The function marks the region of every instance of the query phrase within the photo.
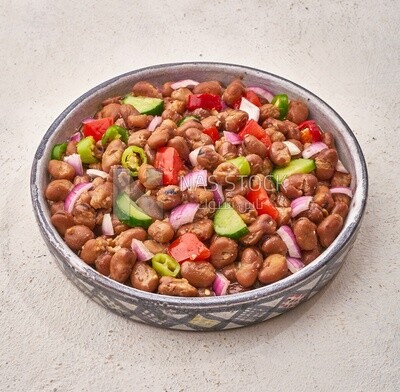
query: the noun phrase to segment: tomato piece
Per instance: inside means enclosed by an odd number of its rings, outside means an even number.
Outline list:
[[[267,136],[266,132],[254,119],[250,119],[246,124],[244,128],[240,131],[238,135],[242,140],[247,135],[252,135],[256,137],[257,139],[261,139]]]
[[[266,135],[262,138],[259,139],[267,148],[269,150],[272,144],[272,142],[270,137],[266,132]]]
[[[179,181],[179,171],[183,168],[183,164],[178,152],[175,148],[171,147],[160,147],[157,151],[154,163],[154,167],[161,170],[163,173],[163,185],[177,185]]]
[[[197,260],[204,260],[209,258],[211,254],[209,249],[199,240],[195,234],[191,233],[186,233],[176,239],[168,248],[168,252],[173,258],[179,262],[190,260],[194,261]]]
[[[247,200],[253,204],[259,215],[266,214],[270,215],[275,221],[278,218],[279,214],[278,210],[270,200],[268,196],[267,192],[264,188],[260,188],[256,190],[250,190],[246,196]]]
[[[103,118],[84,123],[83,128],[83,133],[85,137],[92,136],[95,140],[96,142],[102,139],[102,138],[104,134],[111,125],[113,125],[114,121],[112,117],[107,117]]]
[[[306,143],[311,143],[318,142],[322,141],[322,133],[319,127],[315,122],[314,120],[308,120],[298,125],[298,129],[300,130],[301,140],[303,144]]]
[[[202,132],[207,135],[210,136],[214,143],[218,140],[220,139],[220,135],[216,127],[211,127],[203,130]]]
[[[248,91],[246,91],[244,97],[253,104],[258,107],[261,107],[262,105],[257,95],[257,94],[250,90]]]
[[[187,108],[191,111],[198,108],[209,109],[209,110],[214,109],[218,111],[222,111],[222,104],[221,97],[217,95],[205,93],[203,94],[193,94],[189,95],[188,100]]]

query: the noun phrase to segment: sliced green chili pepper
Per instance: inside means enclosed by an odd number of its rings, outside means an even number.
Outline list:
[[[155,271],[161,276],[169,276],[176,277],[180,270],[180,265],[175,259],[168,255],[163,253],[159,253],[154,255],[152,259],[152,266]]]
[[[239,156],[239,157],[226,161],[231,163],[237,167],[241,176],[246,176],[250,175],[251,172],[251,168],[249,163],[247,159],[243,156]]]
[[[130,170],[131,176],[137,176],[139,167],[143,164],[147,162],[147,157],[145,151],[140,147],[135,146],[131,146],[126,148],[122,156],[121,161],[123,167]]]
[[[273,97],[273,98],[271,102],[274,106],[278,108],[280,113],[279,120],[283,120],[286,116],[288,112],[289,103],[288,96],[285,94],[278,94]]]
[[[115,139],[121,139],[125,144],[126,142],[127,144],[129,135],[126,129],[120,126],[116,125],[111,125],[107,130],[102,137],[101,141],[102,145],[104,145]]]
[[[98,162],[97,158],[94,156],[95,140],[92,136],[88,136],[79,141],[77,145],[77,151],[80,156],[83,163],[88,164],[94,163]]]
[[[65,154],[67,147],[67,143],[63,143],[59,144],[55,144],[51,152],[51,159],[54,160],[61,160],[63,155]]]

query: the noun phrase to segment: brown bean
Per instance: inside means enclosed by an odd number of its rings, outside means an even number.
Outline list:
[[[264,234],[273,234],[275,231],[277,226],[275,221],[267,214],[259,215],[256,220],[248,227],[249,233],[242,237],[238,240],[243,244],[248,246],[252,246],[258,243],[261,238]]]
[[[276,220],[277,227],[279,227],[283,225],[287,225],[289,224],[291,220],[291,216],[292,210],[290,207],[276,207],[278,212],[278,216]]]
[[[282,142],[286,140],[286,138],[284,134],[280,132],[275,129],[266,129],[267,132],[271,140],[271,142]]]
[[[221,269],[220,270],[225,277],[232,283],[237,281],[236,276],[236,272],[238,267],[238,263],[234,262],[236,263],[232,263],[226,266]]]
[[[153,223],[152,223],[148,229],[148,234],[152,237],[158,242],[163,243],[167,243],[173,239],[175,232],[173,228],[169,222],[167,222],[158,220]]]
[[[289,108],[288,111],[287,116],[286,116],[288,120],[294,123],[299,124],[307,120],[309,113],[308,107],[304,102],[296,100],[291,100],[289,104]]]
[[[146,129],[142,129],[137,131],[136,131],[131,134],[128,139],[128,146],[136,146],[141,147],[143,148],[146,144],[148,139],[151,135],[150,131]]]
[[[338,159],[338,155],[336,150],[332,149],[325,149],[318,154],[315,159],[315,167],[316,165],[315,174],[319,180],[330,180],[333,176],[335,172],[335,168],[337,164]]]
[[[171,94],[171,98],[175,100],[179,100],[184,102],[186,103],[188,102],[188,98],[191,94],[192,96],[192,91],[187,88],[181,88],[174,90]]]
[[[130,228],[127,230],[122,232],[114,239],[114,243],[116,247],[126,248],[130,249],[131,248],[131,244],[133,239],[136,239],[140,241],[144,241],[146,239],[147,235],[146,231],[142,228],[140,227],[136,227],[134,228]]]
[[[63,210],[59,211],[52,215],[51,220],[51,222],[61,236],[64,236],[67,229],[75,225],[74,221],[73,216],[69,213]]]
[[[108,253],[102,253],[95,261],[95,267],[98,272],[103,275],[108,276],[110,275],[110,264],[112,256],[112,254]]]
[[[186,279],[191,285],[197,288],[206,288],[211,286],[216,276],[215,269],[213,265],[209,262],[205,261],[186,261],[181,264],[181,268],[180,272],[182,277]]]
[[[208,170],[213,170],[220,164],[224,161],[223,157],[216,152],[211,146],[204,146],[200,148],[197,158],[197,161],[198,165]]]
[[[152,149],[155,150],[166,145],[171,138],[173,137],[173,133],[174,127],[168,125],[170,124],[165,125],[164,127],[162,123],[150,136],[147,141],[148,146]],[[167,122],[168,121],[173,121],[166,119],[163,123]]]
[[[280,166],[286,166],[291,160],[291,155],[289,150],[287,146],[282,142],[273,142],[270,149],[269,154],[270,159],[275,165]]]
[[[205,241],[211,238],[214,233],[214,227],[213,222],[209,219],[203,219],[201,220],[183,225],[177,230],[176,235],[179,237],[186,233],[192,233],[196,235],[200,241]]]
[[[255,137],[256,136],[250,135],[246,135],[243,141],[243,146],[245,154],[255,154],[263,159],[267,157],[268,151],[267,146]]]
[[[348,214],[349,210],[349,208],[348,204],[342,201],[338,201],[336,202],[335,202],[334,206],[331,212],[332,214],[336,214],[340,215],[344,220]]]
[[[174,91],[171,86],[174,82],[167,82],[162,85],[161,92],[163,97],[170,97],[173,91]]]
[[[136,260],[136,254],[130,250],[125,248],[121,248],[113,255],[110,261],[110,278],[118,282],[122,283],[126,281],[130,276],[134,265]]]
[[[108,117],[112,117],[114,121],[120,117],[120,112],[121,104],[119,103],[113,102],[106,105],[101,109],[100,113],[100,117],[103,118]]]
[[[154,254],[161,253],[167,253],[166,244],[160,243],[154,240],[145,240],[143,243],[150,252]]]
[[[162,185],[162,183],[163,173],[159,170],[155,168],[151,165],[144,163],[139,168],[138,173],[138,177],[141,184],[146,188],[151,190],[156,189],[160,186]]]
[[[96,237],[98,238],[88,240],[84,245],[80,254],[80,258],[88,264],[90,265],[94,265],[97,258],[102,254],[106,252],[108,244],[106,240],[101,237]]]
[[[175,122],[177,123],[182,119],[187,107],[186,102],[177,99],[173,99],[169,100],[165,99],[167,100],[164,100],[165,104],[164,106],[166,111],[170,112],[171,114],[174,113]],[[164,111],[163,114],[164,116]]]
[[[316,192],[313,198],[313,202],[317,204],[322,208],[328,210],[326,211],[331,211],[334,205],[334,201],[328,186],[321,184],[320,183],[317,187]]]
[[[328,216],[318,225],[317,230],[318,237],[320,242],[324,247],[328,247],[334,240],[340,232],[343,226],[343,218],[337,214],[333,214]]]
[[[183,279],[173,278],[168,276],[164,276],[160,278],[158,290],[159,294],[175,296],[190,297],[194,297],[198,296],[198,292],[196,288],[189,283],[186,279],[182,278]]]
[[[331,132],[322,132],[322,142],[328,146],[328,148],[335,148],[335,144],[334,137]]]
[[[65,155],[72,155],[77,153],[77,141],[69,141],[67,145],[67,149],[66,150]]]
[[[75,176],[75,171],[74,167],[67,163],[59,160],[50,160],[47,167],[48,171],[54,180],[55,179],[64,179],[72,181]]]
[[[237,242],[231,239],[224,237],[217,237],[211,244],[209,248],[211,255],[210,260],[214,267],[218,269],[222,268],[227,266],[235,261],[238,253],[238,246]]]
[[[139,81],[133,86],[132,91],[135,96],[143,96],[157,98],[161,98],[161,95],[157,88],[153,86],[153,85],[146,81]]]
[[[93,230],[96,224],[96,212],[89,204],[84,202],[80,202],[80,200],[77,200],[79,201],[75,203],[74,209],[73,207],[72,213],[74,220],[75,225],[82,225],[86,226],[90,229]]]
[[[349,187],[351,183],[351,176],[350,174],[338,172],[336,171],[333,176],[331,180],[330,186],[333,187]]]
[[[242,286],[238,283],[236,282],[230,284],[227,289],[227,293],[228,295],[241,293],[244,292],[248,291],[249,289]]]
[[[288,275],[288,271],[286,259],[285,257],[279,254],[274,254],[267,257],[264,261],[260,270],[258,274],[258,278],[261,283],[265,284],[269,284],[273,283],[282,279]]]
[[[311,221],[318,225],[318,224],[322,222],[327,213],[327,211],[325,211],[317,204],[313,202],[311,202],[309,206],[308,210],[305,211],[298,215],[298,217],[305,217],[309,219]]]
[[[219,130],[219,129],[221,126],[221,122],[217,115],[211,115],[201,120],[201,123],[204,129],[215,127]]]
[[[45,196],[48,200],[57,202],[58,201],[64,201],[69,193],[73,187],[73,185],[69,180],[63,179],[58,179],[51,181],[47,186],[45,190]]]
[[[302,250],[310,250],[315,249],[318,245],[318,241],[316,231],[317,226],[307,218],[303,217],[298,219],[293,226],[293,231],[297,242],[299,246]]]
[[[221,155],[224,159],[232,159],[237,157],[238,155],[237,147],[229,142],[227,141],[218,141],[215,143],[216,151],[217,153]]]
[[[214,200],[214,195],[212,191],[204,188],[196,187],[198,188],[190,188],[186,191],[187,201],[190,202],[194,203],[205,204],[210,202]]]
[[[320,247],[318,247],[314,249],[309,251],[303,251],[302,254],[302,260],[305,265],[307,265],[311,263],[314,260],[321,254],[321,250]]]
[[[192,150],[207,145],[212,145],[213,143],[212,138],[199,130],[200,129],[194,128],[190,128],[185,131],[184,136],[188,145],[189,145]]]
[[[247,112],[239,110],[230,110],[219,113],[218,117],[220,120],[222,129],[229,132],[238,133],[246,124],[249,118]]]
[[[222,88],[220,82],[216,81],[205,81],[207,82],[202,82],[197,85],[193,88],[193,93],[196,94],[204,94],[204,93],[217,95],[221,96],[222,94]]]
[[[93,232],[87,226],[81,225],[76,225],[71,227],[66,230],[64,239],[66,243],[71,249],[75,251],[79,251],[88,240],[94,238]]]
[[[254,174],[262,173],[263,169],[263,159],[257,155],[255,154],[250,154],[245,156],[250,165],[251,171],[251,175],[256,175]]]
[[[230,202],[232,198],[236,195],[240,195],[245,196],[249,192],[249,188],[248,179],[244,178],[245,179],[241,179],[241,181],[235,184],[228,184],[226,188],[224,189],[224,193],[226,201]]]
[[[231,106],[240,100],[245,91],[245,87],[241,80],[237,79],[236,79],[229,84],[225,90],[222,96],[223,101],[230,106]]]
[[[73,179],[73,184],[76,185],[81,184],[79,183],[84,183],[92,181],[90,176],[85,174],[86,175],[80,176],[75,176],[74,181]]]
[[[59,212],[64,211],[64,201],[60,201],[56,202],[52,202],[50,208],[50,210],[51,216]]]
[[[147,115],[143,114],[138,114],[134,115],[129,115],[127,118],[126,124],[129,129],[131,129],[138,128],[142,130],[146,128],[149,124],[151,120],[151,117]],[[129,146],[129,141],[128,144]]]
[[[303,196],[314,196],[318,182],[318,179],[312,174],[293,174],[283,180],[281,187],[281,191],[284,195],[290,199],[294,199]]]
[[[279,118],[280,114],[280,112],[278,108],[270,103],[266,103],[260,107],[260,121],[263,122],[267,119],[270,118]]]
[[[276,254],[280,254],[284,256],[286,256],[288,250],[286,245],[284,241],[277,235],[273,235],[271,236],[266,238],[261,244],[261,251],[262,251],[264,255]]]
[[[258,215],[258,214],[252,203],[249,202],[245,197],[240,195],[235,195],[231,200],[231,205],[240,216],[246,224],[252,224],[256,219]]]
[[[121,161],[122,155],[126,147],[125,143],[124,143],[119,139],[113,139],[109,144],[103,154],[101,163],[103,171],[109,173],[111,166],[116,165],[120,165]]]
[[[222,163],[214,170],[213,175],[214,178],[217,183],[224,186],[224,185],[233,184],[239,181],[240,177],[240,173],[239,170],[233,163],[229,162],[225,162],[223,163]]]
[[[118,235],[125,231],[129,230],[130,228],[129,226],[121,222],[116,216],[112,214],[111,216],[112,218],[112,223],[115,235]]]
[[[176,136],[174,137],[168,141],[167,146],[172,147],[176,149],[179,155],[184,161],[188,160],[190,152],[190,150],[186,141],[182,136]]]
[[[240,262],[239,267],[236,272],[236,276],[238,283],[242,286],[247,288],[253,286],[257,280],[259,268],[260,268],[263,262],[263,258],[260,252],[255,248],[247,248],[243,251]]]
[[[144,262],[136,262],[133,267],[130,279],[133,287],[140,290],[148,292],[154,292],[157,290],[159,283],[159,279],[157,274],[155,270]]]
[[[90,204],[93,208],[98,209],[111,209],[113,202],[113,186],[111,182],[106,182],[98,186],[92,191]]]
[[[179,187],[175,185],[170,185],[160,189],[157,193],[157,200],[165,210],[170,210],[182,203],[182,192],[181,192]]]

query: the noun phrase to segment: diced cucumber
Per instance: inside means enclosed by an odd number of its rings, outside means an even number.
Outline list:
[[[295,159],[290,162],[287,166],[279,168],[274,169],[271,174],[276,184],[280,185],[284,179],[294,174],[306,174],[312,172],[316,168],[314,160],[310,159],[305,159],[301,158],[299,159]]]
[[[121,222],[126,224],[131,227],[141,227],[148,228],[152,222],[152,218],[145,213],[124,191],[118,195],[116,202],[116,214],[118,218]]]
[[[231,207],[229,203],[224,202],[219,208],[216,212],[214,218],[214,230],[218,235],[228,237],[233,239],[237,239],[247,234],[249,231],[246,225],[242,219],[236,211]]]
[[[132,106],[137,110],[138,110],[140,114],[157,115],[161,115],[164,109],[164,100],[157,98],[138,96],[134,96],[129,94],[122,99],[123,104],[128,104]]]

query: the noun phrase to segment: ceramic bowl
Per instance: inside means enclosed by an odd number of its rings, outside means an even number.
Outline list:
[[[157,65],[133,71],[114,78],[103,83],[84,94],[63,111],[43,136],[33,161],[31,176],[31,194],[34,212],[44,240],[64,274],[81,290],[96,302],[121,315],[133,320],[164,328],[201,331],[237,328],[264,321],[279,315],[308,300],[333,278],[343,264],[356,238],[366,205],[368,182],[366,164],[360,147],[354,135],[346,123],[328,104],[306,89],[288,80],[267,72],[239,65],[203,62],[199,63],[184,63]],[[334,135],[341,159],[352,175],[352,188],[354,193],[349,214],[341,233],[323,254],[299,272],[273,284],[246,292],[227,296],[204,298],[185,298],[166,296],[140,291],[118,283],[98,273],[86,264],[68,248],[50,222],[49,208],[43,195],[48,179],[46,168],[53,144],[65,141],[78,126],[83,118],[91,116],[97,110],[99,103],[108,97],[121,95],[129,91],[134,83],[144,79],[158,86],[169,80],[193,79],[198,80],[219,80],[227,85],[235,77],[242,77],[246,86],[263,86],[273,93],[286,93],[293,99],[300,99],[308,102],[311,117],[324,129],[331,131]]]

